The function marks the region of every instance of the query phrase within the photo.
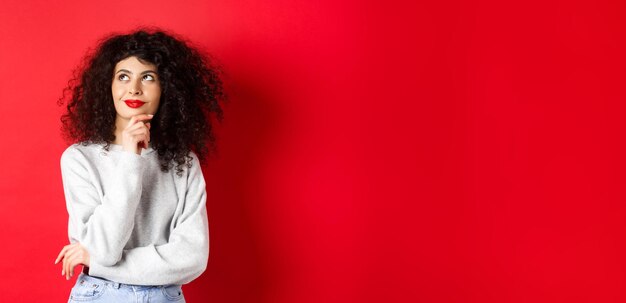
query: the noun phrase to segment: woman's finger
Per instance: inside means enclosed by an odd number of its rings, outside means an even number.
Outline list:
[[[150,115],[143,114],[141,115],[133,116],[126,127],[122,132],[122,143],[124,150],[130,151],[140,155],[143,148],[147,148],[150,141],[149,132],[149,126],[145,126],[154,115]]]
[[[70,259],[70,261],[68,265],[69,275],[69,279],[71,279],[73,277],[74,269],[77,263],[76,261],[77,257],[73,257],[75,258]]]
[[[68,279],[68,270],[69,256],[68,258],[67,254],[63,260],[63,270],[62,272],[64,276]]]
[[[72,278],[73,276],[73,272],[76,262],[76,257],[74,254],[74,256],[68,259],[66,270],[67,270],[66,275],[66,279],[68,280]]]
[[[150,141],[150,134],[149,130],[146,129],[148,128],[143,128],[137,130],[130,134],[131,138],[132,138],[133,142],[140,143],[146,143],[146,146]]]
[[[70,266],[72,262],[75,258],[77,246],[74,246],[67,252],[65,257],[64,260],[64,269],[66,277],[66,279],[68,279],[69,280],[71,276],[71,270]]]
[[[136,143],[140,143],[143,141],[149,141],[149,135],[146,133],[140,133],[136,134],[133,134],[129,139],[131,142]]]
[[[149,132],[150,130],[150,129],[147,124],[140,123],[136,124],[134,124],[139,126],[131,128],[130,128],[126,130],[126,133],[129,135],[135,134],[139,132]]]
[[[137,129],[141,129],[145,127],[145,124],[142,122],[137,122],[136,124],[127,126],[128,127],[124,129],[123,132],[130,133],[131,133],[137,130]]]
[[[62,269],[63,267],[62,272],[62,276],[65,276],[67,272],[67,271],[66,267],[67,269],[68,258],[66,257],[63,258]]]
[[[134,125],[138,122],[141,121],[150,120],[153,116],[154,115],[143,114],[139,114],[141,115],[132,116],[126,128],[128,128]]]
[[[149,142],[149,135],[145,133],[136,133],[138,134],[133,134],[131,138],[131,141],[135,143],[140,144],[144,142]]]
[[[69,259],[69,276],[70,280],[74,275],[75,267],[81,264],[82,264],[87,266],[87,254],[86,250],[82,247],[78,246],[77,249],[76,253]]]
[[[66,251],[65,256],[66,260],[67,259],[71,258],[72,255],[76,253],[76,246],[74,246],[70,248]]]
[[[69,248],[69,245],[65,245],[67,246],[64,246],[57,257],[55,261],[55,264],[57,264],[65,253]]]
[[[62,265],[62,271],[61,275],[63,276],[65,273],[65,265],[66,259],[64,255],[62,259],[63,261],[61,265]]]
[[[63,258],[62,275],[66,274],[65,273],[65,266],[67,255],[68,252],[71,251],[72,248],[76,246],[76,244],[69,244],[71,245],[67,245],[63,248],[56,261],[55,264],[59,262],[61,258],[62,260]]]
[[[145,125],[132,129],[126,130],[127,134],[127,136],[133,137],[139,135],[146,135],[148,138],[149,140],[150,132],[149,127],[148,127]],[[136,141],[139,142],[139,140]]]
[[[141,128],[130,130],[126,133],[129,135],[145,134],[149,133],[149,129],[147,127],[143,126]]]

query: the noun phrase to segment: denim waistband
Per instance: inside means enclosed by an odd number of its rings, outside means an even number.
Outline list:
[[[82,279],[89,283],[101,283],[110,284],[112,287],[117,289],[122,288],[131,288],[136,291],[144,290],[148,290],[150,289],[159,287],[160,286],[146,285],[137,285],[120,283],[112,281],[102,278],[94,276],[89,275],[81,272],[77,279]]]

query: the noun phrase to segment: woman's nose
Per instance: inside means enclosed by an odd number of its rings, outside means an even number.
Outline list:
[[[139,83],[132,83],[129,90],[129,93],[132,95],[140,94],[141,93],[141,89]]]

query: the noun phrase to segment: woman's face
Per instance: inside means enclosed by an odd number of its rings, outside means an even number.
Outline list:
[[[118,62],[115,66],[111,90],[115,108],[117,113],[117,117],[126,120],[138,114],[155,114],[159,105],[161,93],[161,87],[156,66],[149,63],[145,64],[139,61],[137,57],[132,56]]]

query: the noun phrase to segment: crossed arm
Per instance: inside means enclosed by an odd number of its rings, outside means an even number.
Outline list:
[[[141,196],[141,184],[142,158],[131,153],[124,153],[121,157],[115,173],[119,178],[112,178],[110,188],[120,188],[121,190],[108,193],[101,199],[89,176],[89,172],[78,150],[70,150],[62,156],[61,165],[68,211],[70,215],[69,230],[71,244],[64,246],[54,263],[63,260],[62,274],[68,279],[72,277],[74,268],[80,264],[90,267],[90,274],[103,277],[123,283],[160,285],[169,284],[184,284],[194,279],[204,271],[208,257],[208,223],[206,215],[206,193],[204,180],[197,158],[193,155],[194,160],[188,174],[184,210],[177,218],[167,243],[123,250],[134,227],[134,215]]]

